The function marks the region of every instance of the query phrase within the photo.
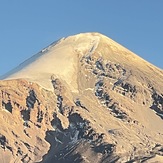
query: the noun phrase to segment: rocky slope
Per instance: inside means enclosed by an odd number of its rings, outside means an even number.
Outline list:
[[[163,162],[163,93],[163,71],[152,65],[112,40],[98,33],[86,33],[64,38],[52,44],[2,77],[0,84],[0,145],[0,160],[5,163],[20,162],[26,163],[41,162],[46,163],[57,162],[61,163],[98,162],[96,163],[105,162]]]

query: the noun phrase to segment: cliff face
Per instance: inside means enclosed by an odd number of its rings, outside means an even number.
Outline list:
[[[88,33],[71,36],[54,43],[23,63],[10,73],[6,74],[0,82],[0,123],[0,159],[4,162],[67,162],[123,162],[146,161],[150,162],[155,161],[163,161],[163,127],[162,129],[163,121],[163,72],[134,54],[114,41],[98,33]]]

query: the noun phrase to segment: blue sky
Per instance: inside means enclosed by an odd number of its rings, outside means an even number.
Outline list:
[[[10,70],[48,45],[52,42],[62,37],[84,32],[99,32],[106,35],[129,49],[158,67],[163,68],[163,0],[121,0],[67,0],[0,0],[0,75],[1,75]]]

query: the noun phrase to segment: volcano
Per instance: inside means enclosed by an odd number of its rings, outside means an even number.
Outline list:
[[[1,162],[7,163],[11,162],[36,163],[82,163],[91,162],[99,163],[146,162],[163,162],[163,71],[135,54],[106,36],[98,33],[83,33],[63,38],[56,41],[12,70],[1,77],[0,84],[0,156]]]

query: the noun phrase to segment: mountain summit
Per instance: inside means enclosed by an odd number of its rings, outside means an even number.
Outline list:
[[[38,162],[49,163],[54,162],[58,163],[103,162],[153,162],[158,161],[163,162],[163,93],[163,71],[149,63],[119,44],[104,35],[97,33],[84,33],[60,39],[30,58],[8,73],[2,76],[0,83],[0,118],[1,122],[0,127],[0,158],[4,163],[13,162]]]
[[[37,54],[27,60],[21,64],[15,69],[8,73],[2,78],[13,79],[24,78],[32,81],[36,81],[41,85],[48,89],[51,88],[52,90],[52,86],[49,79],[53,74],[65,80],[69,85],[73,89],[77,91],[78,87],[78,80],[80,68],[80,64],[81,60],[85,57],[93,57],[93,58],[106,60],[117,63],[127,67],[125,68],[128,69],[135,70],[139,69],[139,72],[146,72],[151,74],[151,70],[153,66],[119,44],[105,36],[101,34],[97,33],[83,33],[85,34],[80,34],[61,39],[53,43],[49,46]],[[156,77],[158,71],[160,71],[155,68],[156,73]]]

